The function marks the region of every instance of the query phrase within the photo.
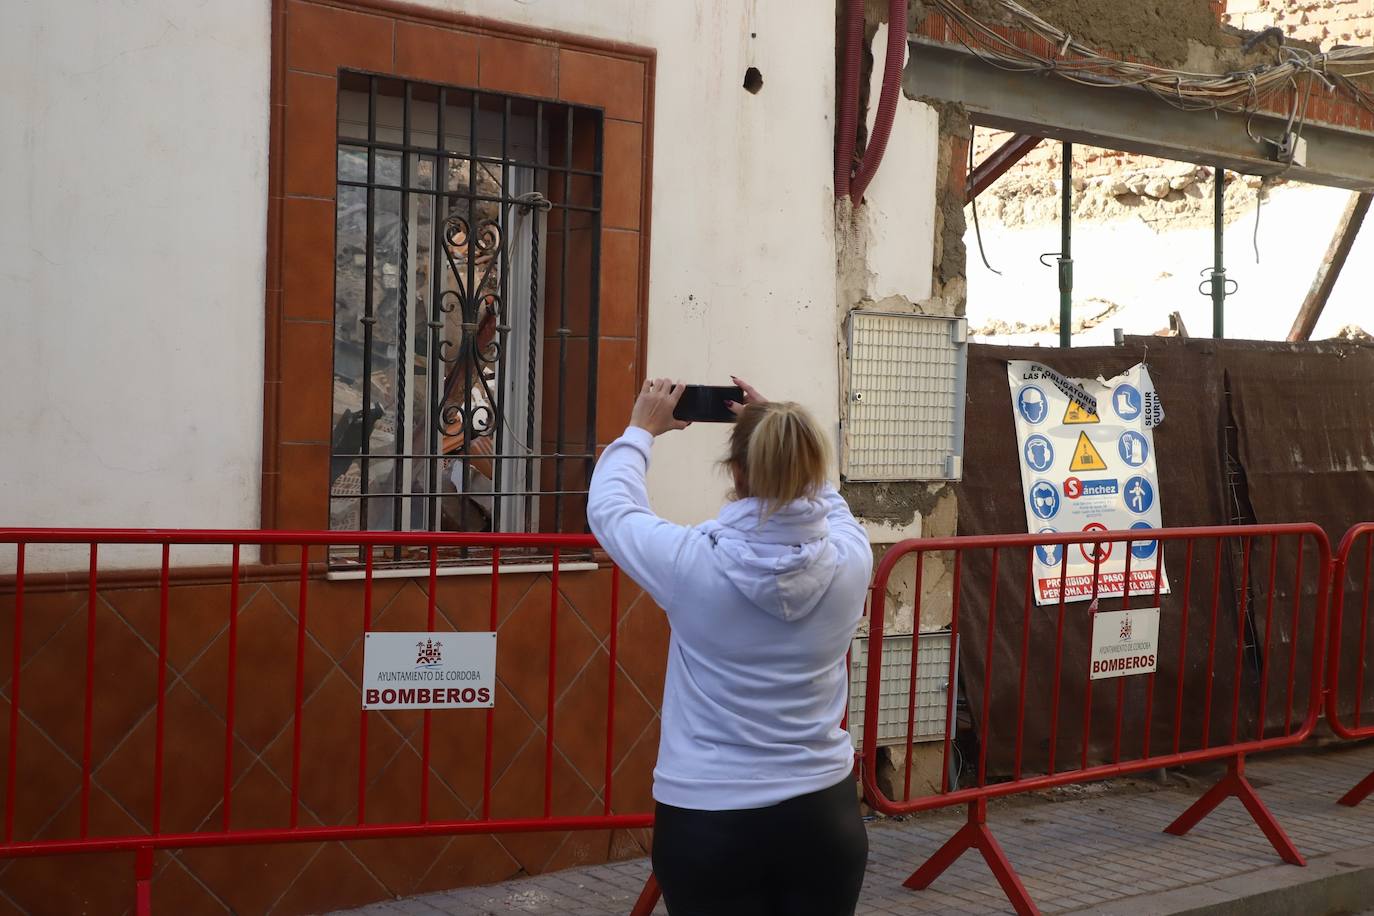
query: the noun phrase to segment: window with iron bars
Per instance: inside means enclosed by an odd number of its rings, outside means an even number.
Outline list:
[[[594,459],[602,139],[602,113],[596,109],[346,72],[340,78],[338,103],[333,418],[330,481],[330,524],[335,530],[584,532],[586,489]],[[336,567],[358,562],[357,551],[338,551],[330,558]],[[386,558],[396,564],[428,561],[398,550]],[[459,550],[444,560],[474,558],[471,551]]]

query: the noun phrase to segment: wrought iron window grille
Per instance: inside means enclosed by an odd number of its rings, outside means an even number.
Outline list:
[[[340,79],[336,183],[334,404],[329,487],[331,529],[538,532],[585,531],[585,499],[595,453],[598,312],[603,126],[600,110],[518,97],[345,72]],[[389,556],[389,563],[427,565],[429,556],[408,556],[399,548]],[[330,557],[337,568],[362,562],[352,551]],[[483,559],[467,549],[454,549],[444,562]]]

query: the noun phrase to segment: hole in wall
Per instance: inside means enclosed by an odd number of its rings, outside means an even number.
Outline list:
[[[761,89],[763,85],[763,79],[760,71],[755,67],[749,67],[746,71],[743,82],[743,88],[751,94],[757,94]]]

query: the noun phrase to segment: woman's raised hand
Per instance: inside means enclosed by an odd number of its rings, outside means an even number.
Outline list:
[[[732,401],[726,401],[728,409],[737,416],[742,412],[745,406],[756,404],[768,404],[768,399],[763,396],[751,385],[737,377],[731,375],[731,380],[744,391],[744,400],[743,404]]]
[[[646,380],[634,405],[630,421],[632,426],[643,428],[655,437],[670,430],[683,429],[689,426],[689,422],[676,419],[673,414],[686,386],[682,383],[660,378]]]

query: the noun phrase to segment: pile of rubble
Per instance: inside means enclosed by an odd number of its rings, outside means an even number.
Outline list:
[[[1374,343],[1374,336],[1357,325],[1352,324],[1342,327],[1331,339],[1365,343]]]
[[[1150,223],[1163,222],[1173,225],[1210,223],[1213,217],[1214,169],[1188,163],[1132,157],[1128,171],[1097,167],[1091,154],[1085,158],[1086,168],[1076,168],[1073,180],[1073,211],[1076,219],[1103,221],[1135,216]],[[1060,217],[1062,183],[1051,166],[1037,174],[1023,171],[1009,173],[978,198],[979,216],[1010,228],[1056,222]],[[1258,195],[1283,182],[1281,178],[1264,183],[1260,177],[1226,173],[1225,217],[1228,224],[1253,208]],[[1117,165],[1115,157],[1102,157]]]
[[[1060,324],[1057,317],[1038,323],[1031,323],[993,319],[981,326],[972,329],[970,333],[977,338],[993,338],[1020,335],[1051,333],[1058,334]],[[1092,314],[1074,319],[1071,326],[1071,333],[1076,334],[1101,325],[1109,318],[1121,312],[1123,305],[1097,297],[1091,297],[1075,305],[1075,309],[1093,308]]]

